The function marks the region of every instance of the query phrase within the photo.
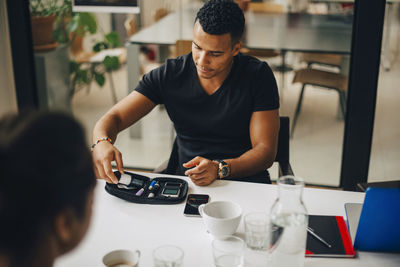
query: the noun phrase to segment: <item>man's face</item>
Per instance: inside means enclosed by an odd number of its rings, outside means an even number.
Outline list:
[[[231,37],[229,33],[221,35],[212,35],[204,32],[200,23],[196,21],[193,32],[192,56],[196,66],[198,75],[200,78],[209,79],[217,77],[221,77],[224,79],[229,73],[234,56],[238,54],[242,44],[239,42],[232,46]]]

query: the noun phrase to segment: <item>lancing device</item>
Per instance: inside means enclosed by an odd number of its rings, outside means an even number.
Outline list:
[[[148,196],[148,198],[152,198],[156,195],[155,194],[158,190],[160,186],[159,185],[158,180],[152,187],[152,191]],[[155,182],[154,180],[153,182]]]
[[[154,186],[156,183],[156,182],[154,179],[149,186],[148,189],[151,190],[152,190]]]

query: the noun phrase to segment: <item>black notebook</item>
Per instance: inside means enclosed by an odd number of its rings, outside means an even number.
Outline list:
[[[355,253],[348,229],[343,217],[341,216],[331,216],[309,215],[309,226],[314,232],[317,235],[328,243],[332,247],[329,247],[310,233],[307,233],[306,254],[307,257],[355,257]]]

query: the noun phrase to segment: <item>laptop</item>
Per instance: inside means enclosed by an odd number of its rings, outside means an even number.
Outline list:
[[[362,251],[400,252],[400,189],[390,188],[367,188],[365,196],[364,203],[346,203],[345,208],[348,221],[348,225],[353,244],[355,249]]]

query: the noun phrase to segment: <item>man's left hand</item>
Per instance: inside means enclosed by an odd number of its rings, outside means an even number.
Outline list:
[[[187,162],[182,165],[186,168],[192,168],[184,173],[192,180],[194,184],[201,186],[205,186],[210,184],[217,179],[218,167],[218,162],[213,161],[199,156],[198,156]]]

